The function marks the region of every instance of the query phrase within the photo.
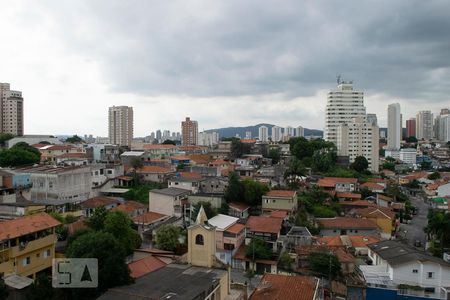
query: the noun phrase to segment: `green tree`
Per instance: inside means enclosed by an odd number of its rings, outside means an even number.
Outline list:
[[[396,159],[392,157],[389,156],[384,159],[388,162],[392,162],[395,163],[396,161]]]
[[[98,258],[98,265],[99,285],[96,290],[88,289],[79,289],[82,290],[87,290],[88,296],[97,295],[109,288],[117,286],[131,283],[130,272],[125,262],[126,252],[124,248],[118,240],[110,233],[99,231],[93,231],[84,234],[75,239],[68,247],[66,251],[66,257],[71,258]],[[79,299],[89,298],[86,295],[80,296]],[[85,293],[84,291],[80,291],[81,294]]]
[[[6,142],[14,137],[14,135],[7,133],[0,133],[0,147],[4,147],[6,144]]]
[[[79,237],[85,234],[93,232],[94,231],[90,228],[82,228],[76,231],[68,237],[67,241],[67,245],[70,246],[70,244],[74,241]]]
[[[193,204],[193,208],[191,216],[193,220],[196,220],[197,216],[201,206],[203,206],[203,208],[208,219],[209,219],[217,215],[217,212],[212,207],[210,202],[202,201],[200,201],[194,205]]]
[[[179,240],[180,234],[180,228],[173,225],[163,225],[157,230],[156,235],[156,242],[159,249],[170,251],[174,251],[178,248],[180,244]]]
[[[331,218],[336,217],[337,213],[332,209],[328,207],[318,205],[313,207],[313,213],[314,217],[319,218]]]
[[[29,146],[27,143],[22,142],[15,144],[12,148],[3,150],[0,153],[0,167],[13,167],[30,165],[35,164],[40,162],[40,158],[41,154],[36,148]]]
[[[98,206],[94,211],[93,215],[89,218],[88,225],[88,226],[94,230],[98,231],[103,229],[104,227],[104,223],[108,212],[104,206]]]
[[[394,171],[395,171],[395,164],[396,163],[387,161],[383,163],[382,168],[383,169]]]
[[[275,164],[276,164],[280,161],[281,155],[281,150],[278,148],[274,148],[269,150],[268,157],[272,159],[272,163]]]
[[[247,143],[243,143],[237,138],[232,138],[231,141],[231,153],[230,155],[232,159],[238,158],[245,154],[249,154],[251,151],[251,145]]]
[[[371,191],[371,190],[366,187],[365,187],[360,190],[362,199],[365,199],[372,196],[375,196],[375,193]]]
[[[351,168],[360,173],[361,173],[367,170],[369,164],[367,160],[364,156],[357,156],[354,161],[350,166]]]
[[[264,184],[250,179],[246,179],[242,181],[244,188],[244,201],[249,205],[253,206],[260,205],[262,200],[262,196],[266,194],[269,190],[269,188]]]
[[[294,262],[289,253],[285,252],[283,252],[280,256],[279,260],[279,264],[283,267],[288,270],[291,270],[292,268],[292,263]]]
[[[52,289],[51,281],[46,274],[39,274],[36,278],[31,286],[31,288],[27,291],[26,296],[26,300],[30,300],[53,299],[55,295],[55,292],[53,288]]]
[[[176,145],[175,141],[168,139],[169,140],[165,140],[162,144],[167,145]]]
[[[423,170],[427,170],[431,169],[432,165],[431,161],[423,161],[421,164],[421,169]]]
[[[224,203],[222,203],[222,204],[218,211],[219,214],[223,214],[228,215],[230,207],[229,206],[226,202]]]
[[[429,174],[427,178],[431,180],[436,180],[441,178],[441,176],[439,172],[434,172],[430,174],[430,176]]]
[[[318,150],[313,154],[312,159],[312,168],[316,171],[322,172],[326,172],[334,167],[335,163],[336,163],[337,157],[336,153],[334,149],[330,148],[331,149],[324,149]]]
[[[341,266],[339,261],[336,255],[328,253],[313,253],[315,252],[309,254],[308,260],[309,260],[311,270],[323,276],[329,277],[330,274],[332,278],[334,278],[341,274]]]
[[[84,140],[80,137],[77,135],[73,135],[73,136],[66,139],[65,142],[68,143],[74,143],[72,144],[79,143],[84,143]]]
[[[112,234],[122,245],[125,250],[126,254],[129,255],[133,253],[133,250],[140,247],[142,241],[139,235],[136,231],[132,229],[132,222],[130,218],[124,212],[117,211],[107,213],[104,223],[104,231]]]
[[[225,191],[224,197],[227,202],[243,202],[244,198],[244,186],[242,182],[240,180],[236,172],[230,172],[228,178],[228,185]]]
[[[250,258],[261,259],[271,259],[273,254],[272,255],[272,250],[267,244],[264,240],[258,237],[253,237],[250,242],[246,249],[246,256]]]

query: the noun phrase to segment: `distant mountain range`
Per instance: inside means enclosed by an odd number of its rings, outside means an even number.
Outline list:
[[[221,128],[205,130],[205,132],[211,133],[212,132],[218,132],[220,138],[230,137],[234,137],[238,134],[241,138],[245,138],[245,133],[250,131],[253,139],[259,135],[258,131],[259,127],[264,126],[268,127],[269,135],[270,137],[271,133],[271,128],[276,125],[262,123],[257,125],[242,127],[233,127]],[[323,131],[321,130],[304,128],[304,132],[305,136],[314,136],[323,137]]]

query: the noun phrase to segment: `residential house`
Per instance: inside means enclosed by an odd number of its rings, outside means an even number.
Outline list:
[[[441,185],[437,188],[437,195],[440,197],[445,197],[450,196],[450,183],[445,184]]]
[[[325,177],[320,179],[319,180],[317,184],[317,185],[325,190],[334,190],[337,192],[353,192],[357,190],[358,189],[357,182],[357,178],[351,178],[329,177]]]
[[[144,232],[149,233],[152,237],[154,233],[153,231],[157,228],[157,227],[161,225],[167,220],[171,217],[170,216],[155,212],[151,211],[147,212],[133,217],[132,220],[135,225],[137,225],[138,229],[138,233],[142,235]]]
[[[399,284],[406,286],[405,291],[401,291],[401,294],[407,294],[407,286],[420,286],[422,290],[415,289],[414,295],[418,297],[418,292],[422,293],[421,297],[441,298],[441,292],[446,290],[450,285],[450,264],[442,259],[434,257],[407,245],[396,241],[387,240],[369,245],[368,257],[372,260],[372,266],[359,266],[362,272],[369,285],[375,287],[373,280],[380,282],[380,278],[384,283],[384,288],[397,289]]]
[[[143,166],[136,171],[137,174],[139,174],[140,179],[144,182],[150,183],[154,182],[159,183],[167,182],[168,179],[176,173],[175,171],[170,168],[152,165],[148,166]]]
[[[372,220],[366,219],[357,218],[341,217],[336,217],[334,218],[318,218],[317,221],[320,227],[320,234],[323,236],[350,235],[377,236],[378,236],[379,232],[379,228]]]
[[[296,191],[286,190],[272,190],[265,194],[267,195],[262,196],[262,209],[263,213],[269,213],[275,210],[284,210],[292,214],[297,210],[298,206],[297,194]]]
[[[286,235],[285,244],[285,248],[291,250],[292,250],[299,246],[310,245],[311,245],[313,241],[313,237],[309,231],[306,227],[293,226]]]
[[[150,155],[148,156],[152,159],[157,158],[163,158],[170,157],[177,154],[178,152],[177,146],[170,144],[144,144],[142,148],[144,149],[137,149],[144,151]]]
[[[217,209],[221,208],[222,204],[225,203],[225,198],[224,200],[223,194],[212,194],[198,193],[196,194],[192,194],[188,196],[188,200],[190,204],[191,205],[195,205],[200,202],[203,202],[210,203],[212,208]]]
[[[200,190],[202,193],[211,194],[224,194],[228,186],[228,178],[218,177],[214,178],[207,178],[202,181],[201,182],[200,186]]]
[[[361,200],[361,194],[348,192],[337,192],[335,193],[336,199],[337,197],[339,201],[356,201]]]
[[[249,300],[267,300],[271,299],[296,300],[319,300],[323,299],[323,291],[322,291],[319,278],[307,276],[293,276],[265,273],[259,284],[250,296]]]
[[[128,200],[128,201],[121,202],[118,206],[112,209],[114,211],[120,211],[126,214],[131,218],[141,215],[147,212],[149,207],[139,202]]]
[[[383,207],[387,208],[391,206],[394,201],[393,198],[390,197],[382,194],[377,194],[376,197],[376,204]]]
[[[187,216],[188,202],[188,196],[191,192],[189,190],[171,187],[163,189],[154,189],[149,192],[149,211],[158,213],[170,216],[177,216],[175,217]]]
[[[21,276],[31,276],[35,277],[36,273],[52,268],[52,259],[55,258],[55,246],[57,239],[55,232],[55,227],[61,224],[57,220],[45,213],[38,213],[32,215],[20,217],[15,219],[1,222],[0,227],[0,273],[7,274],[15,274]]]
[[[106,210],[110,210],[117,207],[120,203],[121,201],[113,198],[101,196],[97,197],[94,197],[89,199],[82,202],[81,203],[81,207],[83,212],[83,216],[87,217],[87,218],[91,217],[94,213],[96,209],[103,206]]]
[[[372,192],[375,193],[383,193],[385,188],[386,187],[381,184],[373,182],[367,182],[360,185],[360,189],[362,189],[366,188]]]
[[[193,193],[194,194],[199,192],[201,183],[204,179],[196,177],[190,177],[174,176],[169,179],[168,180],[168,187],[171,188],[175,188],[187,190]]]
[[[246,245],[248,245],[253,237],[258,237],[262,239],[271,247],[274,252],[276,252],[278,248],[277,242],[280,236],[281,231],[282,227],[283,219],[263,216],[250,216],[246,224],[247,231],[246,234]]]
[[[162,260],[157,257],[150,255],[145,257],[138,260],[132,262],[128,264],[128,268],[130,269],[130,276],[134,279],[136,279],[155,271],[166,266],[167,264]]]
[[[343,246],[349,249],[354,249],[355,256],[367,256],[368,252],[368,245],[370,244],[379,242],[381,239],[375,236],[362,236],[354,235],[350,236],[346,235],[341,235],[339,236],[326,236],[317,238],[316,242],[320,245],[326,245],[331,247],[336,246]]]
[[[57,162],[57,157],[60,157],[61,155],[70,154],[81,154],[86,153],[84,149],[80,147],[76,147],[72,145],[39,145],[38,149],[41,154],[41,161],[43,162],[56,164]]]
[[[396,215],[391,209],[379,206],[373,206],[371,207],[356,209],[354,211],[357,216],[371,220],[379,226],[382,237],[389,239],[396,230],[397,226],[397,222]]]
[[[348,275],[354,273],[356,265],[356,260],[354,256],[345,248],[347,247],[339,246],[311,245],[304,245],[302,246],[298,246],[295,250],[296,257],[295,258],[295,265],[298,270],[301,270],[306,268],[310,268],[310,255],[318,253],[325,254],[332,254],[336,256],[341,266],[341,271],[343,275]]]
[[[242,203],[232,202],[233,203],[228,203],[229,207],[228,215],[236,217],[242,220],[246,220],[248,218],[250,206],[247,205]]]
[[[231,260],[237,249],[241,246],[244,241],[245,237],[245,225],[238,223],[239,219],[228,215],[219,214],[208,220],[208,224],[215,227],[216,237],[216,255],[218,259],[227,264],[231,264]]]

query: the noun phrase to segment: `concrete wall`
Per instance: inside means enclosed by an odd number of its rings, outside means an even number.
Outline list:
[[[171,196],[164,195],[156,193],[154,193],[150,191],[149,194],[149,210],[155,212],[163,214],[170,216],[173,216],[175,212],[174,209],[174,198]]]

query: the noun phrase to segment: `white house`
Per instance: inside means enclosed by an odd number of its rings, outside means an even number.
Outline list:
[[[163,189],[154,189],[149,192],[149,211],[150,211],[170,216],[175,216],[180,217],[185,214],[186,207],[187,201],[187,197],[190,193],[190,191],[184,189],[174,188],[167,188]]]
[[[443,185],[442,185],[437,188],[437,196],[442,197],[450,196],[450,183],[448,183]]]

